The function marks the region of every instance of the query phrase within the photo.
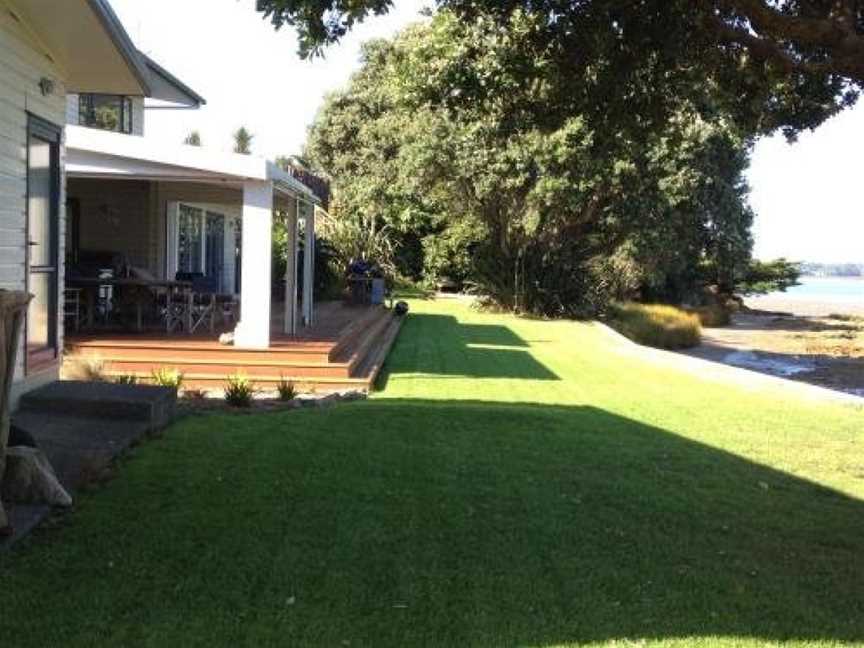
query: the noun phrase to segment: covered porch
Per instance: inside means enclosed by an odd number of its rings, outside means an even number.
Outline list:
[[[283,339],[301,334],[315,324],[314,283],[315,212],[320,199],[307,187],[270,161],[250,156],[215,153],[190,146],[164,147],[140,138],[70,126],[67,137],[68,223],[66,230],[66,291],[72,299],[74,317],[67,324],[67,335],[102,333],[175,334],[216,337],[226,333],[236,348],[268,349],[276,335]],[[280,252],[288,260],[284,277],[272,277],[273,219],[282,219],[285,235]]]

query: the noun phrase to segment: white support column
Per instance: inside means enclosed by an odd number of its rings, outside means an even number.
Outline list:
[[[234,346],[249,348],[268,348],[270,341],[271,303],[271,265],[273,190],[272,181],[245,181],[243,189],[242,221],[243,225],[242,245],[241,304],[241,317],[235,330]]]
[[[304,237],[304,250],[303,303],[302,301],[304,325],[308,327],[314,323],[314,298],[313,294],[314,286],[315,229],[314,205],[298,201],[298,205],[302,204],[304,208],[305,220]]]
[[[298,200],[293,213],[286,213],[286,240],[286,262],[283,332],[288,335],[295,335],[297,330],[297,288],[298,220],[299,202]]]

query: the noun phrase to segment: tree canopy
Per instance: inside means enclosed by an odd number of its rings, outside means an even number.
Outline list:
[[[666,120],[677,94],[692,88],[696,79],[712,87],[713,100],[702,109],[726,110],[755,133],[783,128],[789,137],[803,129],[815,127],[837,111],[854,103],[864,85],[864,3],[854,0],[643,0],[637,2],[606,0],[437,0],[437,5],[469,24],[511,25],[514,16],[525,16],[533,22],[532,32],[521,34],[535,51],[545,53],[549,63],[547,71],[573,80],[560,96],[549,96],[551,106],[566,109],[570,94],[589,93],[613,120],[637,113],[647,120]],[[353,25],[370,15],[388,12],[393,0],[259,0],[258,8],[277,28],[288,23],[299,31],[301,56],[313,56],[344,36]],[[447,89],[452,98],[483,98],[483,80],[455,76]],[[476,51],[466,42],[464,54],[469,59]],[[525,79],[530,82],[535,70],[527,67]]]
[[[251,155],[251,146],[254,136],[243,126],[241,126],[233,133],[234,145],[233,151],[238,154]]]
[[[555,53],[537,49],[532,37],[540,27],[534,14],[515,13],[505,26],[493,20],[466,22],[449,12],[441,12],[427,25],[411,27],[393,41],[377,41],[364,46],[364,64],[347,89],[329,96],[311,131],[305,156],[335,182],[334,217],[360,224],[364,232],[392,231],[398,251],[419,251],[421,270],[428,277],[445,274],[468,280],[499,305],[546,315],[576,315],[600,311],[609,300],[642,289],[677,298],[704,281],[731,286],[749,261],[752,213],[747,205],[743,172],[747,164],[749,139],[722,110],[700,111],[711,95],[699,83],[669,98],[667,121],[634,120],[641,128],[630,128],[614,122],[556,70]],[[482,100],[447,100],[455,76],[463,87],[475,85],[487,88]],[[563,97],[570,91],[569,110],[550,110],[550,97]],[[629,93],[628,80],[621,80],[620,92]]]

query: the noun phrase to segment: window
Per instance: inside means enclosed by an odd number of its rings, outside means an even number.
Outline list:
[[[132,99],[126,96],[98,94],[80,94],[79,99],[79,124],[84,126],[129,134],[132,134]]]

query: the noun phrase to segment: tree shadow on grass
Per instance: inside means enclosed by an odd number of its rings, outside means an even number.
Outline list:
[[[50,544],[33,544],[0,560],[0,636],[44,646],[51,631],[67,645],[92,645],[92,625],[97,619],[104,644],[204,645],[539,646],[619,640],[701,640],[861,642],[864,638],[864,504],[858,499],[670,432],[593,407],[381,399],[324,410],[260,416],[191,418],[172,429],[163,442],[146,446],[122,478],[91,498],[79,524],[58,534]]]
[[[530,344],[507,326],[487,324],[464,324],[452,316],[420,313],[408,315],[397,345],[400,358],[405,358],[407,362],[394,361],[392,354],[387,363],[388,369],[379,376],[377,389],[385,389],[391,374],[407,373],[446,377],[501,378],[537,380],[561,380],[557,375],[537,360],[530,352]]]
[[[360,607],[380,620],[381,639],[422,643],[434,638],[446,645],[541,645],[621,639],[658,639],[714,636],[787,640],[864,641],[864,503],[838,492],[681,436],[591,407],[400,400],[367,403],[349,412],[354,428],[363,439],[365,451],[353,452],[353,470],[339,475],[342,485],[314,503],[342,518],[337,525],[356,526],[339,540],[350,544],[337,571],[350,574],[351,601],[368,601]],[[404,601],[408,608],[395,618],[385,602]]]

